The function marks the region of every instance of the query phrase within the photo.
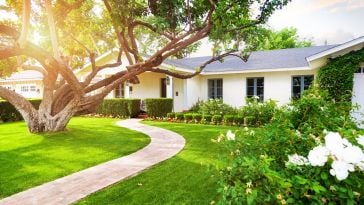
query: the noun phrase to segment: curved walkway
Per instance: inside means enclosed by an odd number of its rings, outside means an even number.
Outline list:
[[[142,124],[140,124],[138,119],[130,119],[119,121],[116,125],[138,131],[148,135],[151,139],[151,143],[142,149],[130,155],[106,162],[101,164],[44,184],[16,194],[0,200],[0,205],[40,205],[71,204],[83,198],[88,195],[115,183],[136,175],[140,172],[150,167],[175,155],[182,150],[185,144],[185,139],[181,136],[171,131]]]

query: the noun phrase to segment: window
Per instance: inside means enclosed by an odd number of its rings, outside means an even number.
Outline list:
[[[124,84],[119,84],[115,89],[115,98],[124,98],[125,94],[124,88]]]
[[[167,79],[165,78],[161,78],[161,98],[166,98],[167,96]]]
[[[30,92],[36,92],[36,86],[32,85],[31,87],[30,85]]]
[[[308,89],[312,83],[314,79],[314,76],[312,75],[308,75],[306,76],[293,76],[292,79],[292,98],[295,99],[300,98],[303,93],[303,91]]]
[[[364,64],[362,64],[357,70],[355,73],[364,73]]]
[[[21,86],[21,90],[20,88],[21,92],[29,92],[29,86]]]
[[[223,80],[221,79],[209,79],[208,82],[208,98],[211,99],[222,99],[223,97]]]
[[[247,92],[246,96],[249,98],[254,96],[258,96],[259,97],[259,101],[263,101],[264,99],[264,78],[262,77],[258,77],[260,78],[247,78]]]

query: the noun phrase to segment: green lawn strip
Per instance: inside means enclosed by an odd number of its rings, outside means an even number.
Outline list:
[[[46,134],[29,134],[24,122],[5,123],[0,125],[0,199],[27,189],[56,179],[84,169],[134,152],[145,146],[150,142],[150,138],[143,134],[123,128],[119,127],[115,125],[116,119],[100,118],[73,118],[68,125],[68,131],[58,133]]]
[[[137,176],[109,187],[86,198],[77,203],[82,204],[176,204],[208,204],[216,198],[217,183],[217,178],[219,173],[217,169],[221,164],[221,158],[222,154],[226,154],[226,150],[220,145],[212,142],[211,139],[216,137],[221,133],[226,133],[227,129],[235,130],[241,128],[235,127],[231,127],[204,125],[184,124],[160,122],[154,122],[146,121],[145,124],[156,126],[174,131],[182,135],[186,140],[186,145],[183,151],[174,157],[157,165]]]

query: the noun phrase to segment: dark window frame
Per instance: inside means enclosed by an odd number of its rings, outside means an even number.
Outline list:
[[[125,98],[125,88],[124,83],[122,83],[118,85],[114,90],[115,90],[114,94],[114,98]]]
[[[252,96],[257,96],[259,97],[259,101],[263,102],[264,100],[264,82],[265,81],[264,77],[248,77],[250,78],[246,78],[246,97],[249,98],[254,97]],[[249,95],[249,89],[252,88],[253,88],[253,95]],[[258,86],[258,80],[262,80],[262,86]],[[258,88],[263,88],[262,91],[262,93],[258,94]],[[253,86],[250,86],[249,84],[249,80],[253,80]]]
[[[214,78],[212,79],[208,79],[207,83],[208,85],[208,99],[223,99],[223,78]],[[218,81],[221,81],[221,86],[216,86],[218,85]],[[212,90],[211,86],[213,86],[213,92],[211,92]],[[221,92],[221,93],[218,92],[222,91]],[[214,83],[209,83],[212,82]]]
[[[301,98],[302,95],[304,91],[308,89],[311,86],[315,79],[315,75],[311,74],[313,75],[295,75],[291,77],[291,98],[293,99],[297,99]],[[299,87],[295,85],[294,84],[294,78],[300,78],[300,84],[299,86],[300,90],[299,94],[295,94],[294,91],[294,87]],[[308,77],[312,77],[312,79],[309,85],[305,85],[305,78],[307,78]]]

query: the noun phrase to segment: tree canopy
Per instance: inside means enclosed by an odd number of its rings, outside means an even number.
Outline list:
[[[255,35],[251,30],[266,22],[274,11],[281,8],[287,4],[290,0],[102,0],[33,0],[7,0],[5,5],[1,5],[0,9],[14,13],[18,18],[14,21],[1,21],[0,26],[0,70],[10,73],[18,69],[35,70],[43,74],[44,84],[43,101],[37,111],[32,105],[19,95],[0,86],[0,97],[4,98],[14,105],[20,112],[28,123],[29,128],[34,131],[55,130],[62,130],[74,113],[87,113],[92,112],[108,93],[121,83],[128,81],[138,83],[138,75],[147,71],[161,73],[179,78],[189,78],[199,74],[207,65],[228,55],[241,56],[235,52],[249,46],[251,35]],[[197,68],[195,73],[191,74],[178,73],[172,70],[166,70],[159,67],[164,60],[173,56],[182,57],[195,49],[200,41],[206,38],[215,43],[216,47],[215,56]],[[119,55],[115,62],[103,65],[96,65],[95,58],[106,51],[115,48],[119,48]],[[119,67],[122,63],[126,66],[126,70],[121,70],[113,75],[95,83],[90,83],[101,70],[111,67]],[[91,63],[92,69],[82,82],[78,79],[73,70],[81,67],[86,61]],[[121,61],[121,55],[126,55],[127,63]]]

